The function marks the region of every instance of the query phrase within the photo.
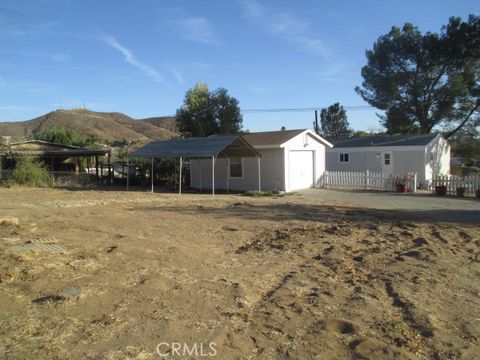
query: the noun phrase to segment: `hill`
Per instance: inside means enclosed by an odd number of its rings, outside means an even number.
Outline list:
[[[162,117],[153,117],[142,119],[140,119],[140,121],[148,123],[157,127],[164,128],[171,131],[176,133],[177,132],[176,123],[176,118],[173,116],[166,116]]]
[[[28,121],[12,122],[6,122],[0,123],[0,136],[11,136],[13,141],[19,141],[31,138],[49,128],[55,127],[59,127],[75,131],[81,136],[96,135],[108,142],[123,140],[133,141],[142,143],[152,140],[157,140],[168,139],[177,136],[177,134],[172,126],[172,117],[165,121],[165,126],[162,126],[162,117],[139,120],[134,119],[124,114],[115,112],[108,113],[102,112],[96,112],[85,109],[76,109],[72,110],[57,110]],[[155,119],[155,124],[150,123],[150,119]]]

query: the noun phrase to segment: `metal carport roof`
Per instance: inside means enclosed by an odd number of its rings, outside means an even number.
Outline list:
[[[262,157],[241,135],[226,135],[224,136],[214,136],[198,138],[177,139],[158,141],[153,141],[134,151],[130,156],[135,157],[158,158],[162,157],[173,158],[209,158],[214,157],[218,158],[239,157]]]

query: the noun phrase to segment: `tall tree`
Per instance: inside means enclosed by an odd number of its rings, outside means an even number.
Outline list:
[[[185,97],[182,107],[177,110],[176,115],[177,127],[182,135],[188,137],[200,137],[209,136],[215,134],[228,134],[239,133],[242,128],[243,119],[240,110],[238,100],[228,94],[227,90],[223,88],[210,92],[207,85],[202,83],[197,83],[195,86],[187,91]]]
[[[393,26],[389,33],[380,37],[374,44],[373,49],[366,52],[367,65],[362,68],[363,87],[356,87],[355,91],[372,106],[385,111],[382,122],[389,133],[430,133],[435,126],[455,122],[458,126],[457,131],[476,115],[480,107],[480,88],[479,84],[480,64],[480,17],[471,15],[466,23],[459,18],[451,18],[448,25],[443,27],[440,34],[427,32],[423,35],[414,25],[407,23],[401,29]]]
[[[323,108],[320,113],[320,124],[321,122],[320,131],[321,135],[330,138],[338,138],[347,137],[351,135],[352,131],[349,126],[345,109],[339,103],[335,103],[327,108]],[[318,125],[315,125],[316,130],[318,133]]]

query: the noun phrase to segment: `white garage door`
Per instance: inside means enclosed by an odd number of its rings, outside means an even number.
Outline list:
[[[290,191],[302,189],[309,188],[313,186],[314,169],[313,168],[314,165],[313,160],[313,151],[290,151],[289,162],[289,167]]]

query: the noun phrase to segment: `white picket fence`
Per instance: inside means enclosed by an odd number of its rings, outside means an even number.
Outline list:
[[[480,189],[480,176],[468,176],[464,177],[452,175],[437,175],[433,176],[432,183],[432,189],[434,192],[436,186],[447,186],[447,194],[456,195],[457,188],[461,187],[465,188],[465,195],[471,195],[475,196],[476,190]]]
[[[329,189],[352,190],[392,191],[397,191],[397,184],[406,184],[409,192],[415,192],[417,187],[417,173],[408,173],[403,175],[399,174],[394,174],[388,175],[381,173],[370,172],[368,171],[362,172],[325,171],[317,185],[319,187]]]

